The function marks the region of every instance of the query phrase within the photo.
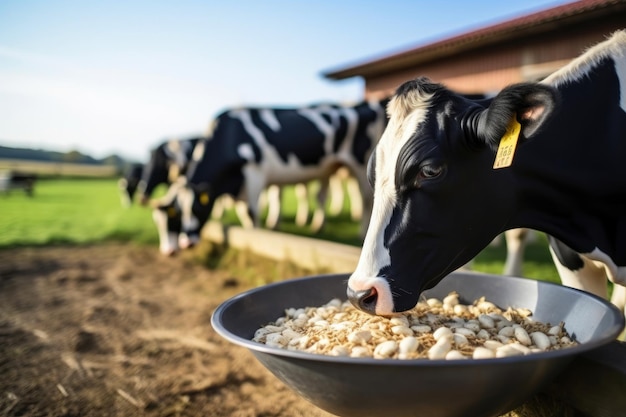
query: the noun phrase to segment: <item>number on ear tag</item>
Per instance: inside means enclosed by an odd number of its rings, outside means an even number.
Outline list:
[[[521,129],[521,125],[514,117],[509,124],[506,132],[500,141],[493,167],[493,169],[497,169],[507,167],[511,165]]]

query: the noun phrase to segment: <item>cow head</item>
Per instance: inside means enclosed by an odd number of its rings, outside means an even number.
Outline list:
[[[508,87],[491,100],[475,101],[452,92],[422,77],[400,86],[387,108],[389,123],[369,162],[368,175],[374,190],[374,203],[372,215],[357,267],[348,282],[348,297],[358,308],[373,314],[387,315],[414,307],[421,292],[435,285],[448,274],[472,259],[499,233],[513,226],[509,222],[518,197],[510,168],[493,170],[495,151],[511,120],[516,119],[521,125],[520,142],[531,138],[554,108],[556,97],[552,88],[537,84],[520,84]]]
[[[238,197],[243,187],[244,180],[242,172],[242,159],[236,155],[232,155],[222,147],[225,141],[217,141],[213,139],[207,139],[199,142],[195,147],[185,175],[187,183],[184,191],[178,193],[177,201],[180,207],[182,220],[181,242],[183,247],[199,241],[202,228],[208,220],[210,216],[217,198],[224,194],[228,194],[234,197]]]
[[[119,189],[121,194],[122,205],[126,207],[130,206],[133,200],[140,181],[142,176],[143,168],[143,164],[132,164],[127,170],[123,177],[119,179],[118,184]]]
[[[140,183],[138,187],[141,205],[146,205],[148,202],[150,197],[157,186],[168,183],[168,176],[170,163],[164,149],[165,145],[160,145],[151,151],[151,156],[148,162],[144,167]]]

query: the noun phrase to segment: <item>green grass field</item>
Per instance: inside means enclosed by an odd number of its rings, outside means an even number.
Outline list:
[[[149,244],[157,244],[158,238],[148,209],[137,206],[126,208],[122,207],[118,192],[117,181],[113,179],[82,179],[78,180],[61,179],[57,180],[39,180],[35,185],[34,197],[29,197],[19,190],[13,190],[7,195],[0,194],[0,247],[23,245],[45,245],[59,243],[68,243],[72,244],[91,243],[111,239],[130,241]]]
[[[29,197],[19,190],[13,190],[7,195],[0,194],[0,248],[24,245],[77,244],[94,243],[110,240],[126,241],[157,246],[158,238],[149,209],[134,205],[127,208],[121,206],[116,179],[47,179],[36,182],[34,197]],[[524,266],[524,275],[531,278],[559,282],[557,273],[549,254],[544,234],[538,234],[536,239],[527,247]],[[315,237],[360,246],[359,225],[349,219],[347,203],[339,217],[328,217],[326,229]],[[502,272],[505,255],[505,244],[487,247],[476,259],[472,268],[478,271],[497,274]],[[288,188],[283,197],[283,209],[281,231],[303,235],[310,235],[308,229],[295,226],[293,222],[295,215],[295,196]],[[223,221],[234,224],[237,218],[229,211]]]

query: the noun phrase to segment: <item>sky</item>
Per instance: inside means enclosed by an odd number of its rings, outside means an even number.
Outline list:
[[[116,154],[131,160],[146,162],[151,148],[170,138],[183,138],[203,134],[214,117],[228,108],[253,105],[272,106],[301,106],[321,101],[354,102],[363,99],[363,80],[357,77],[342,81],[326,80],[321,73],[364,62],[564,3],[569,0],[526,0],[519,2],[496,0],[402,0],[240,0],[224,1],[202,0],[111,0],[107,1],[53,0],[0,0],[0,145],[66,152],[76,150],[97,158]]]

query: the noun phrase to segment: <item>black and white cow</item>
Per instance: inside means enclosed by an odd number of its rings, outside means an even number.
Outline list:
[[[123,206],[127,207],[131,206],[135,196],[143,172],[144,164],[135,163],[129,165],[126,169],[122,178],[119,179],[118,184],[120,192],[121,202]]]
[[[318,179],[325,181],[341,166],[347,167],[359,182],[365,211],[371,207],[372,192],[366,177],[366,163],[373,147],[382,134],[386,123],[384,108],[385,102],[371,101],[351,106],[323,104],[299,108],[243,108],[226,111],[216,118],[212,134],[198,147],[188,171],[187,179],[193,195],[183,196],[179,199],[193,215],[183,221],[183,232],[191,239],[197,238],[201,228],[211,212],[213,203],[222,193],[238,196],[245,192],[245,200],[249,202],[252,217],[257,223],[259,215],[256,203],[262,190],[273,184],[280,185],[294,184]],[[369,210],[363,217],[369,222]]]
[[[0,171],[0,192],[8,193],[14,189],[22,189],[28,196],[32,197],[34,192],[34,185],[37,178],[36,174],[10,170]]]
[[[141,204],[146,205],[149,201],[154,191],[158,186],[163,184],[170,185],[186,172],[190,160],[195,147],[200,140],[200,138],[195,137],[187,139],[174,139],[165,141],[152,150],[148,163],[143,167],[140,181],[137,189]]]
[[[499,234],[508,229],[525,227],[545,232],[551,236],[552,249],[564,284],[607,297],[607,277],[621,293],[626,282],[626,177],[623,166],[626,156],[626,31],[618,31],[609,39],[597,45],[542,82],[511,85],[487,102],[470,100],[424,78],[407,82],[400,86],[388,106],[389,123],[369,163],[369,179],[374,188],[373,213],[359,262],[348,282],[347,292],[352,303],[368,313],[386,315],[412,308],[423,290],[434,286],[447,275],[474,257]],[[495,168],[507,164],[499,157],[514,156],[511,165]]]

